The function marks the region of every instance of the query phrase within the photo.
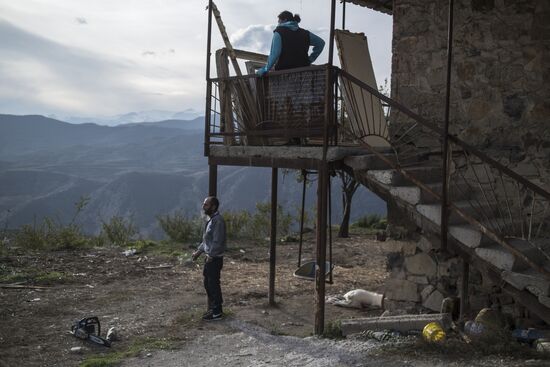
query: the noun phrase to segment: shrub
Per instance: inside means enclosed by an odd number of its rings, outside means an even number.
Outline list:
[[[227,237],[232,238],[241,238],[249,236],[250,232],[250,228],[251,216],[249,212],[245,210],[239,211],[227,211],[223,213],[224,221],[225,219]]]
[[[118,246],[123,246],[130,242],[134,236],[138,234],[138,231],[134,225],[131,220],[126,220],[119,216],[112,216],[108,222],[102,221],[102,231],[101,236],[105,237],[111,245]]]
[[[19,230],[15,237],[15,244],[20,247],[34,249],[64,249],[79,248],[88,245],[88,239],[82,234],[79,226],[75,224],[63,225],[46,216],[40,225],[23,225]]]
[[[251,230],[250,234],[255,238],[264,238],[270,236],[271,222],[271,204],[268,202],[260,202],[256,204],[256,211],[252,217],[250,230]],[[282,205],[277,205],[277,236],[285,236],[289,234],[293,220],[293,216],[284,211]]]
[[[173,214],[161,215],[157,216],[158,223],[167,236],[174,242],[186,242],[190,239],[198,239],[201,234],[201,223],[200,219],[196,219],[188,218],[180,212],[176,212]]]
[[[369,214],[367,215],[359,218],[353,225],[357,227],[373,229],[379,229],[377,230],[385,229],[387,225],[387,219],[377,214]]]

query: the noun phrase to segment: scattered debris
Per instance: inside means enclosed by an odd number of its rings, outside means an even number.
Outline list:
[[[135,249],[129,249],[124,251],[121,253],[127,257],[132,256],[136,254],[137,254],[137,250]]]
[[[163,269],[172,268],[173,266],[174,265],[166,264],[160,264],[162,265],[154,266],[149,266],[145,267],[145,269],[150,270]]]
[[[81,353],[82,351],[82,347],[72,347],[70,350],[71,353]]]
[[[422,314],[420,315],[405,315],[381,317],[358,318],[356,319],[342,320],[341,325],[342,335],[345,336],[367,330],[381,331],[388,330],[398,331],[402,333],[406,333],[415,330],[423,330],[426,324],[433,322],[438,322],[445,330],[450,328],[451,324],[451,314]]]
[[[0,285],[0,288],[7,289],[48,289],[52,287],[49,287],[40,286],[28,285],[20,284],[14,283],[16,284],[4,284]]]
[[[444,341],[446,338],[446,334],[441,325],[437,322],[431,322],[427,324],[426,324],[424,328],[423,329],[422,334],[425,340],[429,342],[436,343]]]
[[[106,339],[111,342],[119,340],[119,336],[117,330],[114,328],[116,327],[110,327],[106,335]]]
[[[396,331],[387,330],[377,331],[369,330],[365,330],[359,334],[361,337],[367,339],[373,339],[378,341],[385,342],[398,339],[402,336],[402,334]]]

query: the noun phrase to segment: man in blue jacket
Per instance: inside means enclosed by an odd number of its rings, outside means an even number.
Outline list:
[[[219,202],[216,197],[210,196],[205,199],[203,203],[203,211],[210,218],[206,224],[203,236],[203,240],[196,251],[191,255],[194,262],[201,254],[205,253],[206,257],[203,270],[204,286],[207,294],[208,302],[208,310],[203,316],[203,320],[208,321],[221,320],[223,317],[222,305],[223,301],[220,280],[221,271],[223,266],[223,256],[226,249],[226,232],[224,218],[218,213]]]
[[[299,28],[298,23],[302,20],[298,14],[293,15],[290,11],[284,11],[278,15],[278,25],[275,29],[273,35],[270,53],[267,64],[257,71],[257,75],[262,76],[273,68],[276,70],[281,70],[302,67],[311,65],[317,58],[323,50],[325,43],[320,37],[306,30]],[[313,46],[312,54],[308,55],[310,46]]]

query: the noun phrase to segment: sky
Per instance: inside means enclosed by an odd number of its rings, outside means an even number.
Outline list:
[[[207,20],[206,0],[0,0],[0,113],[69,116],[110,116],[136,111],[163,110],[167,111],[204,110],[205,97]],[[283,10],[299,13],[302,19],[300,26],[328,40],[330,13],[330,0],[287,0],[275,1],[241,0],[218,0],[217,4],[233,45],[238,49],[267,53],[278,14]],[[378,85],[390,77],[392,20],[390,16],[351,4],[346,5],[346,29],[367,34]],[[212,51],[223,47],[223,42],[214,22]],[[341,28],[341,4],[337,1],[336,28]],[[316,63],[326,63],[328,58],[328,44]],[[214,67],[211,76],[216,76]]]

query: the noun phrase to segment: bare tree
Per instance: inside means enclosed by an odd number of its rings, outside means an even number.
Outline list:
[[[340,177],[342,186],[343,217],[338,234],[338,237],[343,238],[349,237],[349,223],[350,219],[352,198],[354,194],[359,186],[359,184],[354,177],[350,175],[343,171],[338,171],[338,176]]]

